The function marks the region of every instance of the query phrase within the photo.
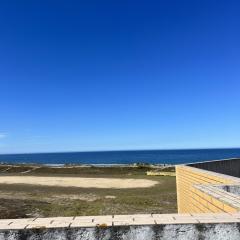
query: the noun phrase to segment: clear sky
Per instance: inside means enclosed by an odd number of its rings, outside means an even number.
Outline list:
[[[240,147],[240,1],[215,0],[187,1],[172,0],[144,1],[101,1],[97,0],[81,1],[53,1],[49,0],[33,1],[5,0],[0,2],[0,153],[102,150],[125,149],[149,149],[235,147]]]

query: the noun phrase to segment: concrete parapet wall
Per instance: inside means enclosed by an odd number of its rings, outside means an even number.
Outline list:
[[[193,167],[202,169],[214,172],[232,176],[236,177],[240,177],[240,159],[226,159],[222,160],[219,160],[202,162],[190,164],[187,165]]]
[[[218,240],[240,240],[239,225],[237,224],[203,224],[199,225],[189,224],[182,224],[180,225],[142,226],[128,226],[114,227],[102,229],[94,228],[74,228],[42,229],[20,230],[11,230],[0,232],[0,240],[172,240],[170,239],[179,240]]]
[[[221,186],[232,185],[239,185],[240,183],[239,178],[217,173],[196,168],[188,166],[180,165],[176,167],[177,194],[178,204],[178,213],[207,213],[236,212],[240,211],[240,198],[236,195],[228,192],[224,190]]]
[[[187,214],[182,215],[174,214],[133,215],[99,216],[88,217],[64,218],[49,218],[27,219],[18,219],[0,220],[0,240],[38,240],[42,239],[47,240],[161,240],[167,240],[171,239],[182,240],[199,240],[210,239],[218,240],[222,239],[229,240],[235,240],[240,239],[240,214],[197,214],[193,215]]]

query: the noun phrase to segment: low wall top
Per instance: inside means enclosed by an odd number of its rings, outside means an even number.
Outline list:
[[[210,214],[153,214],[133,215],[93,216],[67,217],[45,218],[40,218],[10,219],[0,219],[0,230],[9,230],[28,229],[63,228],[93,228],[97,227],[102,228],[116,226],[150,225],[185,224],[213,223],[240,223],[240,213],[236,213],[232,214],[228,213],[224,213],[216,214],[212,213]]]

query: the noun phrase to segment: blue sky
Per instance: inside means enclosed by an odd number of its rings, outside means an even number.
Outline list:
[[[79,1],[0,1],[0,153],[103,150],[126,149],[149,149],[239,147],[240,121],[240,1],[203,0],[199,1]]]

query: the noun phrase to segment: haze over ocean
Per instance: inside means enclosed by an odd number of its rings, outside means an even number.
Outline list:
[[[91,152],[77,152],[55,153],[47,153],[25,154],[18,154],[0,155],[0,162],[9,163],[27,163],[50,164],[123,164],[142,163],[165,164],[177,164],[195,162],[201,161],[222,159],[231,158],[240,158],[240,149],[197,149],[195,150],[159,150],[125,151],[113,151]]]

